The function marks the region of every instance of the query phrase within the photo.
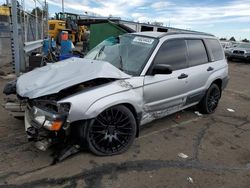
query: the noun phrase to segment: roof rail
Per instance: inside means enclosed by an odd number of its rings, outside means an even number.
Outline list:
[[[214,35],[202,32],[192,31],[175,31],[171,32],[172,31],[168,32],[167,32],[158,37],[159,38],[161,38],[165,36],[179,34],[187,34],[200,35],[211,36],[216,37]]]

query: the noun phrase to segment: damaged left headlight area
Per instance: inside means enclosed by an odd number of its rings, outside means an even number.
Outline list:
[[[69,122],[68,124],[67,119],[70,109],[70,104],[68,103],[57,104],[57,101],[45,100],[28,100],[26,105],[25,114],[25,129],[29,140],[35,141],[38,148],[42,150],[46,150],[50,145],[58,143],[62,144],[62,143],[66,142],[69,134]]]

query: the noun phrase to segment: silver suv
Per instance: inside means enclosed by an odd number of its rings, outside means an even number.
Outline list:
[[[149,122],[192,106],[197,105],[202,113],[210,114],[214,112],[221,97],[222,90],[226,87],[228,80],[228,65],[221,46],[219,42],[214,36],[202,33],[193,33],[183,32],[175,33],[143,32],[122,35],[116,38],[111,37],[101,43],[88,53],[84,59],[72,58],[34,70],[19,77],[16,86],[19,99],[26,102],[25,123],[26,131],[30,139],[45,143],[49,144],[70,142],[86,146],[94,153],[98,155],[111,155],[118,154],[127,150],[139,133],[140,126]]]
[[[240,44],[235,47],[230,48],[225,51],[226,55],[228,59],[228,60],[232,61],[230,60],[236,59],[250,61],[250,44],[248,43],[242,43]]]

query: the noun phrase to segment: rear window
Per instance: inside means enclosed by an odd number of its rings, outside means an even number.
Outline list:
[[[213,57],[213,60],[216,61],[224,59],[224,53],[220,44],[218,41],[219,40],[213,39],[206,39],[206,43],[210,49]]]
[[[187,40],[188,52],[188,58],[189,66],[194,66],[206,63],[208,63],[208,58],[206,50],[204,44],[202,40],[198,40],[194,39],[195,40]]]

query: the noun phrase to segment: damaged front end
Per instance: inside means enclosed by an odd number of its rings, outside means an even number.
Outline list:
[[[46,151],[50,146],[57,146],[58,151],[55,151],[54,155],[54,159],[53,163],[63,160],[69,156],[76,153],[80,151],[80,146],[75,143],[71,133],[70,124],[67,120],[70,108],[70,104],[68,103],[58,104],[56,101],[50,100],[34,99],[36,100],[28,100],[26,104],[24,120],[25,122],[25,128],[29,141],[34,141],[36,148],[42,151]]]
[[[50,146],[56,144],[66,144],[70,142],[74,142],[74,138],[72,138],[72,131],[70,128],[70,121],[68,120],[68,116],[70,112],[71,104],[69,103],[59,103],[59,101],[64,98],[91,88],[113,81],[112,79],[106,79],[102,78],[93,80],[70,87],[63,90],[58,93],[33,99],[30,99],[19,97],[21,101],[26,101],[25,115],[25,130],[30,141],[35,141],[37,148],[44,151]]]
[[[39,149],[45,150],[52,144],[60,142],[64,142],[67,137],[67,132],[68,124],[66,120],[70,106],[69,104],[61,105],[65,107],[58,106],[52,101],[43,101],[37,100],[35,101],[28,101],[26,106],[25,115],[25,129],[29,139],[40,143]],[[45,143],[44,145],[40,144]]]
[[[88,120],[95,117],[98,113],[106,107],[106,101],[99,100],[107,96],[111,96],[116,93],[118,94],[122,91],[130,90],[130,88],[125,87],[117,80],[124,80],[132,77],[112,65],[104,61],[91,60],[75,58],[72,58],[67,60],[36,69],[20,76],[17,81],[6,86],[5,95],[16,93],[17,99],[15,107],[22,106],[21,111],[23,111],[25,124],[25,130],[30,141],[34,141],[37,148],[44,151],[53,145],[60,145],[63,151],[68,147],[70,148],[64,152],[68,154],[79,150],[77,146],[79,141],[77,137],[77,126],[71,126],[78,122]],[[97,101],[102,102],[101,106],[95,107]],[[110,100],[108,104],[113,103]]]

